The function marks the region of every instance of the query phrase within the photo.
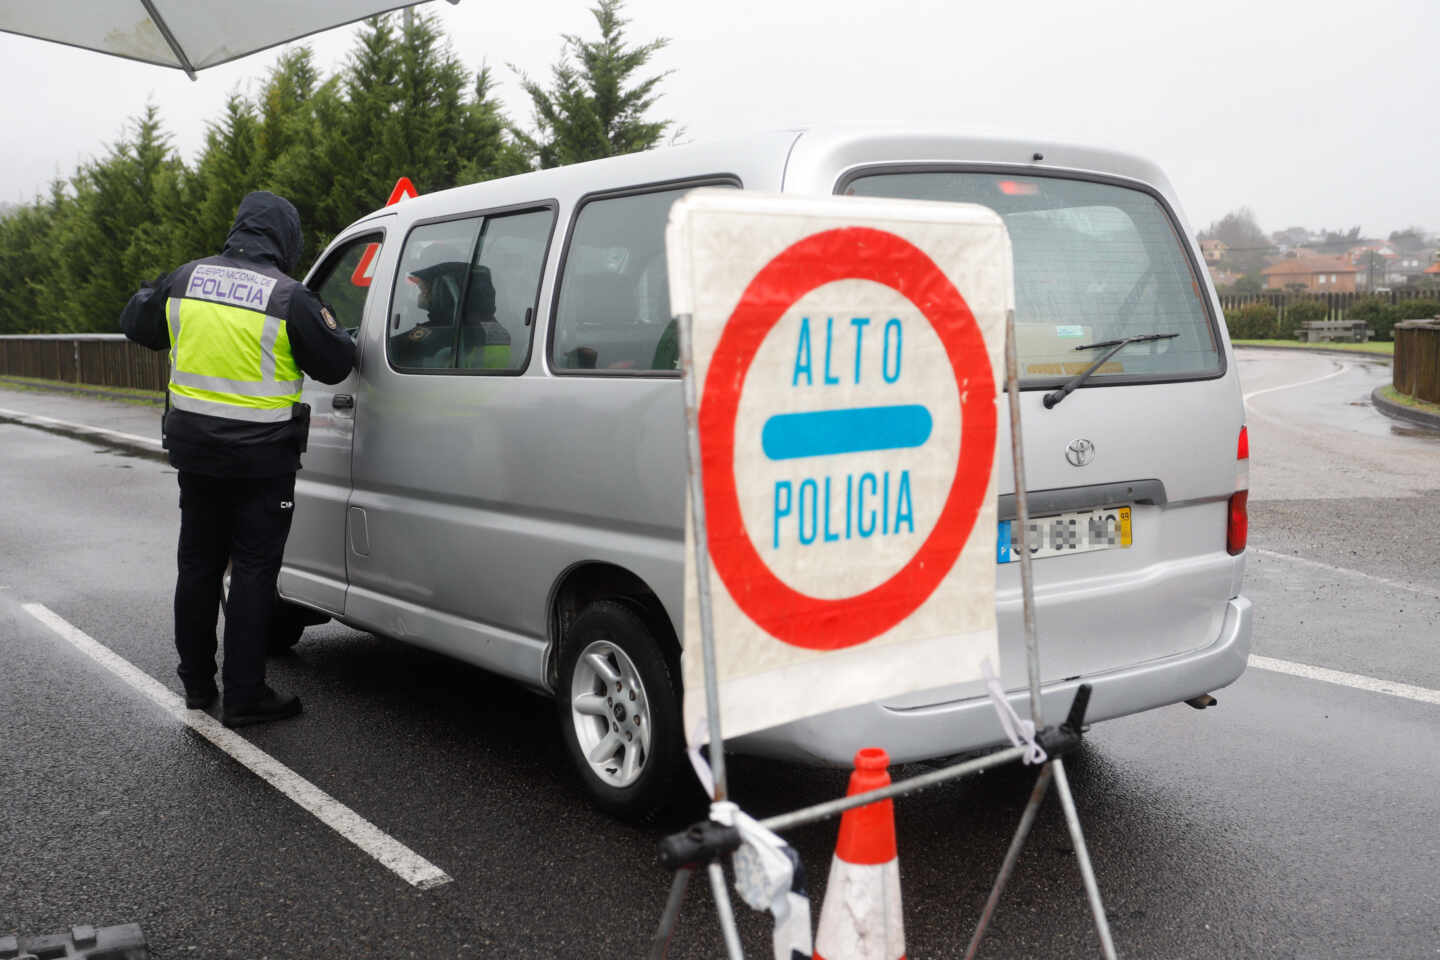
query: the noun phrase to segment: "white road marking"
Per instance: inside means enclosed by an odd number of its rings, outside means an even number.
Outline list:
[[[452,877],[387,834],[254,745],[201,711],[186,709],[181,697],[41,604],[31,603],[21,605],[27,613],[192,729],[407,882],[423,890],[451,882]]]
[[[92,434],[111,437],[125,442],[138,444],[157,450],[163,449],[159,440],[93,426],[43,416],[22,411],[0,408],[0,416],[6,416],[23,421],[28,420]]]
[[[1385,694],[1440,706],[1440,691],[1402,683],[1256,655],[1251,655],[1248,662],[1250,667],[1348,687],[1365,691]]]
[[[1276,391],[1295,388],[1320,382],[1335,377],[1345,372],[1350,368],[1342,362],[1337,360],[1332,360],[1339,368],[1325,375],[1300,382],[1275,386],[1253,391],[1244,394],[1243,399],[1246,403],[1253,397]]]
[[[1333,573],[1366,579],[1385,586],[1410,592],[1429,597],[1440,598],[1440,588],[1424,588],[1346,568],[1335,566],[1306,558],[1255,547],[1254,552],[1261,555],[1281,559],[1324,570]]]

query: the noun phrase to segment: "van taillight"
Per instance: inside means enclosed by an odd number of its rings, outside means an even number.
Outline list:
[[[1229,499],[1227,526],[1227,549],[1230,555],[1238,555],[1246,549],[1248,534],[1248,464],[1249,454],[1248,427],[1242,426],[1238,436],[1236,490]]]
[[[1238,555],[1246,549],[1248,533],[1248,514],[1247,510],[1248,490],[1242,490],[1234,493],[1229,500],[1227,532],[1227,550],[1230,555]]]

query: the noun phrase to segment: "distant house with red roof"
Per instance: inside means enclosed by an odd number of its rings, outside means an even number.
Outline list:
[[[1351,292],[1356,291],[1356,276],[1358,272],[1347,256],[1302,255],[1287,257],[1270,264],[1261,271],[1267,290],[1286,290],[1296,286],[1310,293]]]

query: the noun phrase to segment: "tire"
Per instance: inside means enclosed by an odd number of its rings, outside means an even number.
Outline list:
[[[327,622],[331,619],[329,615],[286,601],[276,593],[266,637],[266,652],[270,655],[284,654],[292,650],[301,638],[306,626],[319,625]],[[221,597],[222,611],[228,600],[230,577],[228,566],[221,583]]]
[[[666,807],[684,763],[679,693],[678,669],[665,654],[642,615],[622,603],[606,600],[592,603],[581,612],[564,638],[556,695],[556,707],[564,741],[580,777],[597,808],[629,823],[651,821]]]
[[[307,624],[305,615],[311,612],[288,602],[276,596],[266,636],[266,649],[268,654],[274,655],[288,653],[299,641]]]

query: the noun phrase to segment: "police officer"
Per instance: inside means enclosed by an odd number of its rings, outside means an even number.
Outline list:
[[[303,373],[329,385],[343,380],[354,365],[355,345],[325,305],[302,284],[289,277],[303,250],[300,219],[292,203],[269,192],[251,192],[241,202],[222,254],[190,262],[142,287],[129,301],[120,318],[126,337],[154,350],[169,350],[171,373],[162,437],[179,480],[181,519],[175,599],[175,640],[189,709],[207,709],[216,702],[216,627],[223,575],[228,561],[231,573],[224,639],[222,723],[234,727],[294,716],[302,710],[298,697],[278,693],[265,684],[266,632],[275,599],[275,586],[293,511],[295,478],[308,431],[308,406],[300,402]]]

